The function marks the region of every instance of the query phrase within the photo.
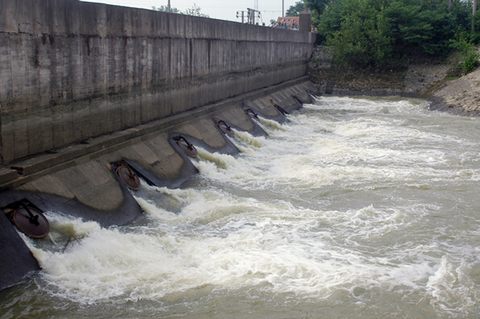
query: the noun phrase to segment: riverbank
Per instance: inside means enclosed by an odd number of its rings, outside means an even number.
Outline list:
[[[464,76],[458,76],[456,72],[457,59],[453,57],[446,60],[428,61],[419,61],[400,71],[391,70],[379,72],[352,70],[334,67],[331,56],[326,48],[318,47],[314,52],[309,65],[309,74],[321,94],[346,95],[364,95],[387,96],[395,95],[424,98],[432,101],[432,108],[466,115],[480,115],[480,68],[471,73]]]
[[[464,76],[463,77],[446,82],[446,85],[434,92],[432,96],[434,100],[441,101],[443,105],[440,106],[444,109],[456,111],[460,110],[469,114],[480,115],[480,68],[473,72]]]

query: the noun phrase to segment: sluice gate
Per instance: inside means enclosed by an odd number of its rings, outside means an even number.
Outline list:
[[[252,117],[252,113],[283,122],[286,113],[299,107],[299,99],[306,102],[310,96],[305,92],[313,89],[305,75],[315,39],[313,33],[276,29],[198,17],[70,0],[0,0],[0,201],[0,245],[5,257],[1,263],[0,290],[19,282],[29,273],[40,268],[21,237],[48,237],[48,223],[43,213],[58,212],[96,222],[104,227],[128,224],[143,213],[133,195],[141,186],[141,180],[151,185],[174,188],[182,186],[198,169],[190,162],[197,146],[212,152],[233,154],[239,151],[224,134],[227,127],[257,135],[266,134]]]
[[[226,101],[212,107],[208,105],[205,110],[197,110],[192,114],[188,112],[175,117],[132,129],[120,139],[114,135],[93,138],[87,143],[82,143],[77,146],[97,150],[78,157],[69,153],[75,151],[74,147],[70,147],[15,163],[18,176],[1,185],[3,190],[0,196],[0,206],[4,211],[13,203],[27,201],[38,208],[40,212],[61,212],[87,220],[95,221],[104,227],[127,224],[142,214],[142,210],[132,195],[140,188],[140,179],[153,186],[174,188],[180,187],[192,176],[199,172],[192,161],[196,154],[191,151],[199,147],[213,153],[236,154],[240,151],[228,138],[228,129],[248,132],[254,136],[267,135],[257,122],[259,117],[281,121],[285,120],[285,115],[300,107],[292,101],[292,94],[302,94],[306,100],[310,97],[306,90],[313,87],[307,80],[303,79],[290,84],[257,92],[261,97],[239,101]],[[7,269],[1,274],[0,282],[2,289],[22,280],[28,274],[39,269],[39,266],[6,214],[2,214],[2,228],[9,228],[2,238],[2,245],[9,247],[8,254],[14,254],[16,258],[10,258],[2,265]],[[272,97],[276,97],[281,105],[272,103]]]

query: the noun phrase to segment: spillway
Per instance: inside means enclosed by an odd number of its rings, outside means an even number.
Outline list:
[[[230,139],[242,151],[237,155],[216,154],[201,149],[194,163],[201,172],[180,189],[158,188],[143,183],[135,197],[146,214],[128,226],[102,228],[98,224],[69,217],[62,212],[48,212],[52,230],[48,241],[36,242],[24,237],[43,270],[39,276],[0,294],[0,318],[88,317],[93,318],[443,318],[477,318],[480,314],[480,185],[480,121],[476,118],[458,116],[428,110],[428,102],[420,100],[338,97],[322,97],[287,116],[289,120],[280,125],[260,117],[258,124],[268,132],[268,137],[257,137],[235,130]]]

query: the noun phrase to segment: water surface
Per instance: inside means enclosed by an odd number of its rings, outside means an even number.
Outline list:
[[[289,117],[289,123],[281,125],[265,120],[260,122],[270,134],[270,138],[255,138],[239,131],[233,141],[244,151],[237,157],[200,152],[201,158],[196,164],[201,173],[183,189],[159,189],[146,186],[135,196],[147,213],[131,226],[105,229],[94,223],[71,219],[58,212],[48,213],[55,230],[50,241],[40,243],[27,240],[44,269],[39,277],[0,294],[0,318],[353,318],[480,318],[480,153],[480,119],[428,111],[426,102],[414,100],[323,97]]]

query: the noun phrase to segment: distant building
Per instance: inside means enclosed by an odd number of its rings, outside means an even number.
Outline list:
[[[280,28],[295,30],[298,30],[299,28],[300,22],[300,18],[297,16],[293,16],[289,17],[278,17],[275,27]]]

